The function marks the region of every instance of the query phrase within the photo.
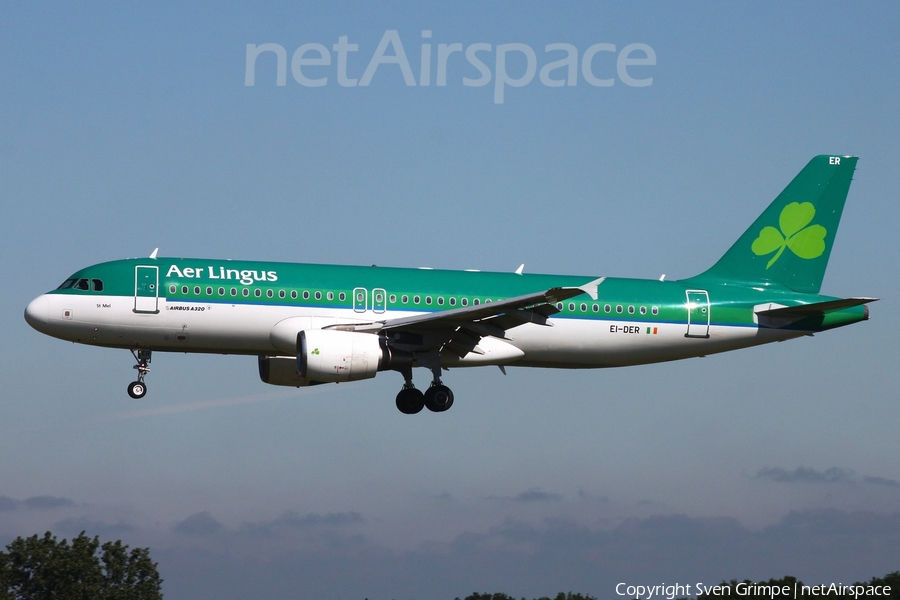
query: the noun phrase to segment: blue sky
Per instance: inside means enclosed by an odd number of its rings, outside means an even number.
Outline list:
[[[0,9],[0,74],[0,265],[4,273],[0,359],[0,539],[52,530],[66,537],[82,530],[150,547],[164,574],[166,598],[454,598],[478,589],[533,596],[571,589],[611,598],[615,583],[782,576],[842,582],[888,573],[900,534],[900,418],[895,383],[898,244],[898,16],[897,4],[724,4],[352,3],[209,3],[174,5],[6,3]],[[677,363],[608,371],[456,370],[447,376],[458,398],[452,412],[406,418],[392,406],[401,378],[385,372],[373,381],[297,391],[266,387],[257,378],[255,359],[156,354],[147,397],[138,403],[125,396],[133,359],[122,351],[75,346],[37,334],[21,318],[26,303],[84,265],[161,250],[161,255],[450,268],[596,275],[682,278],[701,272],[715,261],[814,154],[861,156],[822,291],[836,296],[875,295],[871,322],[792,342]],[[396,29],[417,78],[422,43],[441,44],[526,44],[535,50],[538,71],[549,59],[546,44],[572,44],[580,54],[594,44],[648,44],[657,64],[631,68],[653,85],[631,88],[617,76],[614,53],[597,54],[596,75],[617,78],[611,87],[589,86],[579,71],[577,85],[505,87],[503,104],[494,104],[494,85],[464,86],[479,73],[456,53],[448,62],[447,85],[406,86],[397,65],[381,65],[368,87],[340,87],[335,66],[303,67],[329,80],[322,88],[275,84],[274,55],[258,60],[256,85],[245,86],[246,44],[280,43],[289,57],[304,43],[333,47],[343,35],[360,48],[348,58],[348,76],[360,79],[381,38]],[[520,75],[526,61],[512,51],[507,70]],[[494,70],[494,50],[481,55]]]

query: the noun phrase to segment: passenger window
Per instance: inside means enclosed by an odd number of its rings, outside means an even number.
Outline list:
[[[334,295],[333,292],[328,292],[326,296],[329,301],[334,299]]]
[[[574,312],[575,310],[575,304],[573,303],[569,303],[568,307],[569,311]]]
[[[658,315],[659,311],[658,307],[654,306],[655,307],[652,307],[651,311],[653,315]]]
[[[71,288],[76,283],[76,279],[68,279],[62,283],[57,289],[59,290],[63,290]]]
[[[286,293],[285,290],[279,290],[279,297],[280,299],[284,299],[286,297]]]
[[[183,295],[187,295],[189,291],[189,290],[188,286],[184,285],[186,286],[182,286],[182,293]]]
[[[556,304],[556,308],[560,311],[562,311],[564,306],[563,303],[560,302]]]
[[[292,290],[291,293],[291,298],[295,300],[298,298],[298,294],[296,290]]]
[[[586,303],[582,303],[580,307],[580,308],[582,312],[586,312],[587,311],[587,307]]]
[[[492,301],[491,299],[487,299],[486,298],[485,303],[491,303]]]
[[[206,293],[209,297],[210,296],[213,294],[213,288],[211,287],[207,287],[206,289]]]
[[[606,313],[610,313],[611,311],[611,306],[608,304],[607,303],[604,307],[604,312]]]
[[[256,298],[257,296],[257,298],[261,297],[261,291],[260,289],[256,289],[254,292]]]
[[[444,303],[444,298],[442,297],[438,297],[437,301],[438,305],[443,305]]]
[[[98,292],[102,292],[103,290],[103,284],[102,280],[98,279],[92,279],[92,285],[93,291]]]
[[[628,308],[628,312],[629,314],[633,314],[635,313],[635,309],[634,306],[629,306]]]
[[[623,306],[621,305],[617,305],[616,310],[617,313],[619,314],[623,313]]]
[[[75,289],[82,290],[86,291],[89,290],[89,284],[87,279],[79,279],[75,285]]]
[[[408,295],[403,295],[401,298],[401,303],[406,304],[408,303]]]
[[[316,291],[315,294],[315,299],[317,300],[321,300],[322,296],[322,294],[320,291]]]
[[[455,306],[456,302],[456,299],[452,297],[449,299],[449,303],[451,306]]]
[[[425,302],[427,305],[431,305],[432,303],[432,297],[430,296],[426,296],[425,298]]]
[[[593,304],[592,307],[593,312],[599,312],[599,305],[597,304]]]
[[[462,298],[461,302],[462,306],[467,306],[468,304],[468,299],[466,298]]]
[[[248,297],[249,295],[249,290],[248,288],[244,288],[243,287],[242,294],[244,297]]]
[[[346,294],[343,292],[342,291],[339,295],[339,300],[341,301],[345,301],[346,299]]]
[[[274,294],[273,290],[269,289],[266,293],[268,298],[273,298]]]
[[[310,294],[309,291],[304,291],[302,296],[304,300],[308,300],[310,298]]]
[[[647,309],[645,306],[641,306],[640,309],[640,314],[642,315],[646,315],[647,311]]]
[[[473,305],[478,305],[480,304],[479,299],[477,299],[477,298],[473,300]]]
[[[201,290],[200,286],[195,286],[194,289],[194,294],[196,295],[200,295],[201,291]]]
[[[237,291],[236,288],[232,287],[230,291],[230,295],[233,297],[237,295]]]
[[[176,294],[177,292],[177,286],[175,285],[170,285],[169,289],[169,293],[172,295]]]
[[[395,294],[391,294],[389,297],[389,302],[392,304],[396,303],[396,296]]]
[[[224,296],[225,294],[225,288],[223,287],[219,287],[218,290],[218,295],[220,296]]]

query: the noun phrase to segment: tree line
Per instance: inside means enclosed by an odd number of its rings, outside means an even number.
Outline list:
[[[101,543],[98,536],[91,538],[83,531],[70,541],[59,540],[48,531],[42,536],[18,537],[0,553],[0,600],[162,600],[161,578],[147,548],[130,549],[120,541]],[[765,581],[737,580],[725,581],[692,598],[679,598],[675,600],[710,600],[725,597],[746,600],[769,600],[794,597],[793,592],[798,591],[798,597],[849,598],[856,600],[900,600],[900,570],[864,582],[857,582],[841,588],[819,584],[807,586],[803,594],[804,583],[791,576]],[[594,595],[561,591],[554,597],[543,596],[532,600],[599,600]],[[518,600],[513,596],[503,593],[483,593],[475,592],[460,600]],[[666,598],[656,593],[655,598]]]
[[[149,549],[143,548],[130,549],[120,541],[100,543],[98,537],[89,538],[83,531],[69,542],[65,539],[60,541],[48,531],[41,538],[37,535],[26,538],[18,537],[6,547],[6,552],[0,552],[0,600],[162,600],[161,580],[156,565],[150,558]]]

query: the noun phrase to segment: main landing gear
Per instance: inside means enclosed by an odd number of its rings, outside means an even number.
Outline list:
[[[405,380],[404,386],[396,397],[396,406],[403,414],[415,414],[421,411],[424,406],[433,412],[444,412],[452,406],[454,399],[453,393],[450,388],[442,384],[440,377],[440,368],[432,369],[434,378],[429,388],[424,393],[416,389],[412,381],[411,367],[402,372]]]
[[[133,368],[138,371],[137,380],[128,385],[128,393],[131,398],[138,399],[142,398],[147,393],[147,387],[144,381],[145,376],[149,373],[150,369],[148,365],[151,361],[151,350],[143,349],[139,349],[131,351],[137,363]]]

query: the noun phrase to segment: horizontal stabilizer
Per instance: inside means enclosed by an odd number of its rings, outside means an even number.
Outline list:
[[[795,320],[808,317],[819,316],[829,313],[852,307],[866,304],[879,300],[876,298],[856,297],[788,307],[781,307],[755,311],[757,315],[770,318],[785,319]]]

